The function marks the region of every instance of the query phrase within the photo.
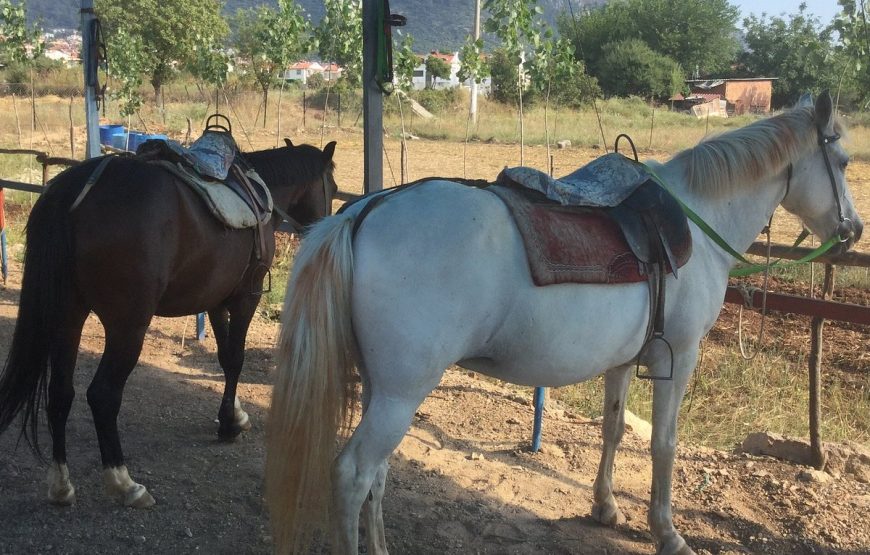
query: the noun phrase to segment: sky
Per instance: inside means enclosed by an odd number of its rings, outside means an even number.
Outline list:
[[[731,0],[732,4],[740,8],[742,15],[737,25],[741,26],[743,17],[753,14],[759,17],[763,11],[769,16],[779,16],[783,14],[796,14],[799,10],[800,0]],[[839,6],[836,0],[804,0],[807,6],[807,13],[817,16],[825,26],[833,20],[835,14],[839,12]]]

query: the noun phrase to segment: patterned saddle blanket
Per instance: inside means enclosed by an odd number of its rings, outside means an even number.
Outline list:
[[[534,283],[540,286],[564,283],[596,283],[609,284],[648,281],[654,264],[673,274],[687,262],[691,254],[691,237],[686,217],[676,200],[659,185],[636,163],[625,164],[611,155],[614,164],[608,168],[609,161],[596,160],[597,167],[585,167],[558,181],[530,168],[513,168],[504,170],[494,185],[487,188],[506,204],[514,218],[524,242]]]

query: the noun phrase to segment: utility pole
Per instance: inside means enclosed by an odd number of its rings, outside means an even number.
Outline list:
[[[96,100],[96,90],[98,70],[96,55],[97,49],[93,42],[96,38],[93,31],[97,20],[94,10],[94,0],[82,0],[80,13],[81,19],[82,47],[81,57],[83,63],[85,94],[85,106],[87,137],[85,153],[85,158],[93,158],[101,155],[99,139],[99,113]]]
[[[362,5],[363,47],[363,67],[362,76],[364,132],[364,193],[383,190],[383,101],[382,94],[376,83],[377,49],[377,33],[384,33],[383,28],[378,28],[378,6],[384,3],[377,0],[363,0]]]
[[[476,79],[472,79],[470,94],[470,111],[469,116],[473,124],[477,124],[478,100],[478,84]],[[481,0],[475,0],[475,12],[473,30],[474,41],[477,41],[480,37],[480,24]]]

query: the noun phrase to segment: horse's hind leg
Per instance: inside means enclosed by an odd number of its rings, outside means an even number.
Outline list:
[[[218,414],[219,423],[218,436],[220,440],[230,441],[251,427],[249,416],[242,408],[237,397],[237,386],[244,361],[246,336],[252,318],[256,308],[259,297],[245,294],[229,307],[223,306],[209,311],[209,317],[216,339],[219,362],[225,375],[225,388]]]
[[[358,552],[358,528],[360,511],[367,496],[372,494],[372,502],[378,495],[378,506],[368,506],[367,511],[367,520],[372,520],[379,531],[372,531],[375,549],[384,549],[374,553],[386,553],[382,538],[382,520],[378,523],[379,501],[383,494],[383,483],[375,483],[376,477],[386,478],[386,460],[397,446],[410,426],[415,411],[425,395],[412,399],[407,396],[403,398],[380,398],[375,394],[358,427],[336,460],[333,470],[333,492],[335,523],[335,544],[332,552],[346,554]]]
[[[384,460],[377,470],[368,496],[363,506],[363,512],[366,531],[367,553],[375,555],[388,555],[386,544],[382,505],[389,466],[388,460]]]
[[[124,325],[110,325],[104,322],[106,333],[106,347],[96,373],[87,391],[87,398],[93,414],[104,470],[104,483],[108,494],[118,499],[126,506],[136,508],[144,508],[154,504],[154,500],[145,487],[132,481],[125,465],[117,425],[117,417],[119,413],[125,384],[137,362],[141,351],[148,324],[136,326],[128,323]]]
[[[75,394],[73,383],[74,372],[83,325],[88,313],[87,308],[76,304],[64,314],[59,316],[62,320],[56,332],[50,354],[51,374],[48,389],[47,413],[52,441],[52,462],[48,474],[48,498],[51,503],[64,506],[71,505],[75,500],[75,489],[70,480],[67,466],[66,441],[65,433],[67,420]]]
[[[624,418],[625,404],[631,375],[632,365],[611,368],[605,375],[605,395],[603,413],[602,436],[603,442],[602,453],[597,475],[593,488],[594,492],[594,502],[592,508],[592,517],[603,524],[613,526],[624,522],[625,518],[619,508],[613,495],[613,485],[612,472],[616,452],[624,434]]]

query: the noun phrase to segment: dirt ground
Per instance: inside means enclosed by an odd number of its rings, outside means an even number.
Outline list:
[[[253,421],[253,429],[231,445],[216,442],[216,415],[223,383],[212,339],[194,342],[193,318],[154,320],[138,367],[127,384],[119,426],[131,475],[148,487],[158,504],[149,510],[129,510],[114,505],[102,492],[98,446],[84,394],[102,351],[102,330],[92,316],[85,329],[76,380],[78,394],[68,425],[70,473],[77,490],[77,504],[67,509],[46,504],[45,468],[10,431],[0,437],[0,554],[43,553],[270,553],[271,539],[262,500],[263,430],[274,368],[273,346],[278,325],[263,318],[256,318],[249,335],[249,349],[239,394]],[[647,441],[633,431],[626,434],[615,471],[617,498],[628,521],[615,529],[598,526],[590,517],[593,481],[600,450],[600,424],[552,404],[545,418],[544,448],[538,454],[528,451],[532,422],[531,391],[509,389],[453,368],[418,412],[411,430],[394,455],[385,501],[386,538],[392,553],[496,553],[649,554],[655,551],[645,523],[651,471]],[[870,459],[853,456],[851,469],[818,476],[802,467],[768,458],[729,453],[691,445],[680,445],[674,476],[674,522],[698,553],[870,554],[870,486],[866,478]],[[440,143],[417,142],[410,180],[427,175],[462,175],[461,145],[448,152]],[[9,285],[0,291],[0,358],[8,347],[16,315],[20,268],[13,263]],[[490,156],[478,158],[470,177],[493,177],[502,166],[518,164],[517,145],[472,145],[469,149],[486,148]],[[339,138],[339,186],[353,191],[359,160],[350,154],[362,141],[355,135]],[[839,345],[862,361],[856,379],[867,380],[867,328],[849,329]],[[850,165],[852,188],[866,199],[870,192],[870,164]],[[566,151],[557,156],[557,168],[572,169],[595,151]],[[302,138],[317,145],[317,137]]]

